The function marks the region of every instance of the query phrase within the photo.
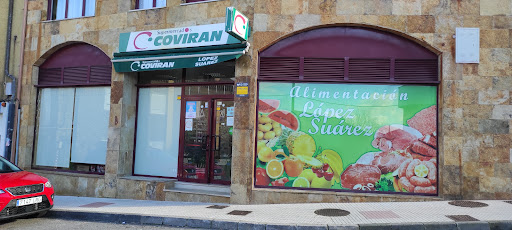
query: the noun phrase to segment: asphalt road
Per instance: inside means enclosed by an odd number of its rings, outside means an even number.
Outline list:
[[[85,221],[65,220],[60,219],[38,218],[32,218],[28,217],[12,220],[8,220],[0,221],[0,229],[5,230],[31,230],[35,229],[40,230],[86,230],[91,229],[96,230],[125,229],[136,230],[134,229],[149,230],[193,230],[189,228],[176,228],[161,226],[139,225],[118,224],[112,223],[90,222]],[[194,230],[198,230],[195,227]]]

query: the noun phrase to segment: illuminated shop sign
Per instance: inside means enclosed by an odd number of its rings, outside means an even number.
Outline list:
[[[248,38],[250,30],[249,27],[249,19],[239,11],[237,10],[233,7],[227,7],[226,12],[226,32],[232,35],[242,41],[246,41]]]
[[[239,43],[240,41],[236,39],[224,31],[225,27],[225,23],[220,23],[218,24],[213,24],[187,27],[158,30],[143,31],[120,34],[120,44],[119,51],[122,52],[145,51],[154,50],[193,47],[219,45]]]
[[[337,190],[394,193],[437,194],[438,189],[437,176],[437,88],[432,86],[345,84],[279,83],[261,82],[259,87],[258,115],[255,186],[266,187]]]

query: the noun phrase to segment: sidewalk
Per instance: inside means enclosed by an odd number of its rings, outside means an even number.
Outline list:
[[[136,200],[60,196],[56,196],[54,206],[48,215],[49,218],[77,219],[94,221],[139,224],[166,225],[176,227],[185,227],[213,229],[346,229],[354,230],[359,229],[490,229],[494,230],[503,229],[512,229],[512,201],[489,200],[465,202],[456,201],[464,206],[471,206],[488,205],[484,207],[464,207],[451,205],[448,201],[420,202],[390,202],[368,203],[328,203],[282,204],[242,205]],[[314,214],[321,209],[332,209],[323,212],[329,216]]]

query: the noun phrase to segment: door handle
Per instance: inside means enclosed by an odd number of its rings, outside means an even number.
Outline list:
[[[215,150],[218,151],[220,150],[221,142],[221,137],[220,135],[216,135],[216,139],[215,141],[216,147],[215,145]],[[218,141],[218,146],[217,143],[217,139]]]
[[[201,149],[204,151],[208,150],[209,144],[208,138],[209,140],[209,135],[205,135],[203,136],[202,137],[202,141],[201,139],[202,144],[201,145]]]

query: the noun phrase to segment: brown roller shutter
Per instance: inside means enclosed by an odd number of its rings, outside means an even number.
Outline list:
[[[304,58],[304,81],[344,81],[344,59],[328,58]]]
[[[91,45],[82,43],[67,46],[60,49],[49,57],[40,67],[39,70],[38,87],[59,86],[83,86],[106,85],[111,85],[111,78],[112,66],[109,57],[104,54],[100,49]]]
[[[278,57],[276,58],[260,58],[260,69],[259,76],[264,79],[271,80],[281,80],[285,79],[292,80],[299,80],[299,70],[300,58],[284,58]]]
[[[328,25],[296,32],[294,35],[283,38],[259,52],[259,71],[258,80],[267,81],[333,82],[370,83],[382,83],[405,84],[411,83],[434,84],[439,84],[439,66],[438,62],[440,53],[436,53],[432,50],[404,37],[381,29],[350,25]]]

